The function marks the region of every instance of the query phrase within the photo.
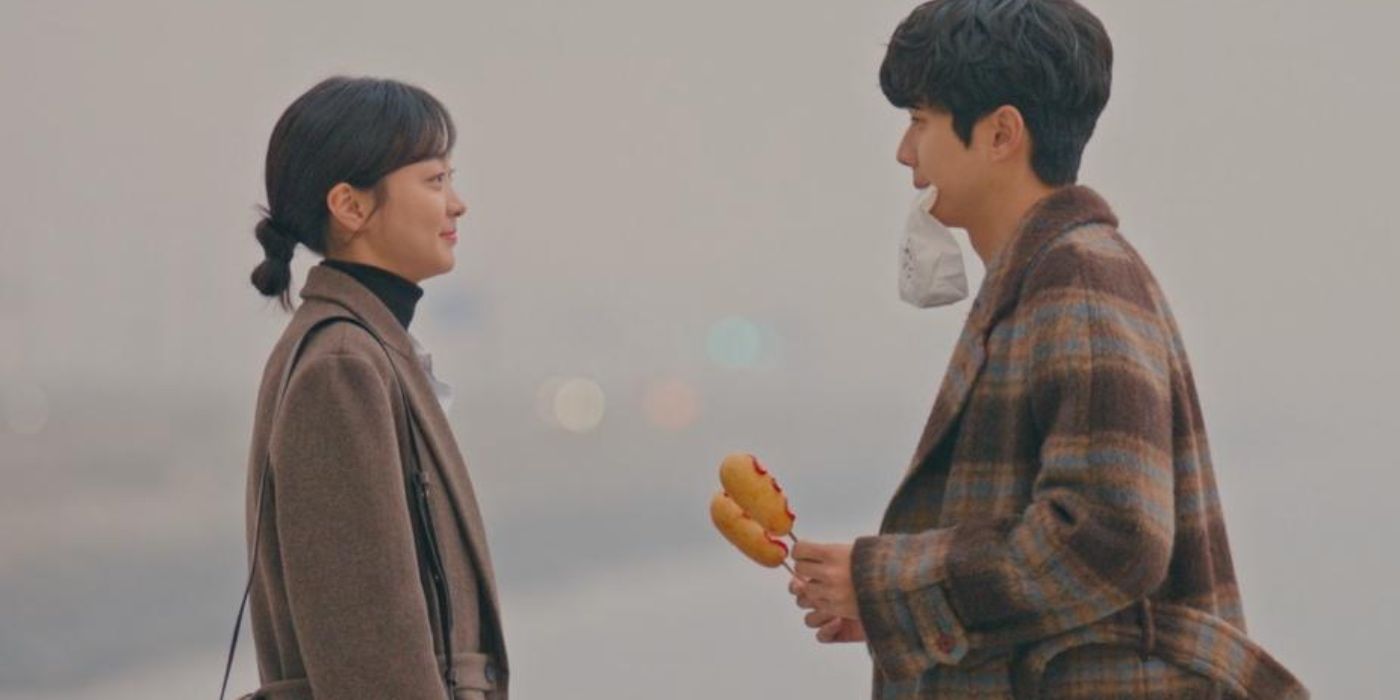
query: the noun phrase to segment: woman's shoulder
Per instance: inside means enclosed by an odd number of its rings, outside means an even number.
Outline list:
[[[268,374],[282,376],[293,359],[292,354],[300,347],[291,376],[293,382],[310,367],[319,367],[322,371],[335,367],[365,366],[375,371],[387,384],[393,371],[385,349],[373,335],[353,317],[343,311],[307,303],[297,310],[269,357],[266,370]]]

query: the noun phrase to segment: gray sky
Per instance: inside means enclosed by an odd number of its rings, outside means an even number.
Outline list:
[[[0,10],[0,202],[0,671],[0,699],[192,697],[215,687],[242,573],[242,488],[255,379],[286,317],[246,282],[261,253],[252,237],[267,135],[283,107],[318,79],[341,72],[415,81],[441,97],[459,122],[458,184],[469,205],[455,273],[430,282],[414,329],[459,397],[451,415],[482,499],[505,598],[505,619],[519,697],[860,697],[870,666],[861,647],[821,648],[807,635],[778,575],[747,564],[710,530],[705,509],[724,452],[753,450],[775,466],[811,539],[850,539],[873,530],[916,440],[968,304],[921,313],[899,303],[895,248],[912,189],[892,155],[905,118],[880,97],[875,74],[885,40],[914,2],[562,2],[46,3],[10,0]],[[1380,680],[1397,647],[1395,524],[1400,337],[1393,196],[1400,116],[1399,4],[1374,2],[1096,0],[1117,49],[1114,94],[1087,154],[1081,180],[1105,193],[1166,290],[1182,326],[1204,404],[1251,632],[1323,697],[1383,697]],[[578,434],[547,420],[558,379],[588,379],[607,396],[600,423]],[[254,683],[246,646],[240,688]],[[973,285],[982,270],[968,251]]]

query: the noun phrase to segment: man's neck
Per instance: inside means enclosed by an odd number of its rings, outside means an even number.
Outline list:
[[[991,264],[1016,235],[1028,212],[1043,199],[1058,189],[1047,185],[1033,177],[1028,181],[1022,181],[1000,189],[999,193],[987,201],[980,216],[966,227],[972,247],[986,266]]]

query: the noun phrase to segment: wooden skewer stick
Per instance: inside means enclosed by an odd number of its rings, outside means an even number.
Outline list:
[[[790,539],[795,547],[798,543],[798,540],[795,534],[795,532],[790,530],[788,534],[789,539]],[[784,562],[784,565],[795,578],[797,576],[794,570]]]

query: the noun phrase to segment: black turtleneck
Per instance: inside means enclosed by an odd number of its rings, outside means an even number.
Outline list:
[[[423,290],[416,284],[395,274],[377,267],[327,258],[321,264],[350,275],[374,293],[388,308],[406,331],[409,327],[418,301],[423,296]]]

